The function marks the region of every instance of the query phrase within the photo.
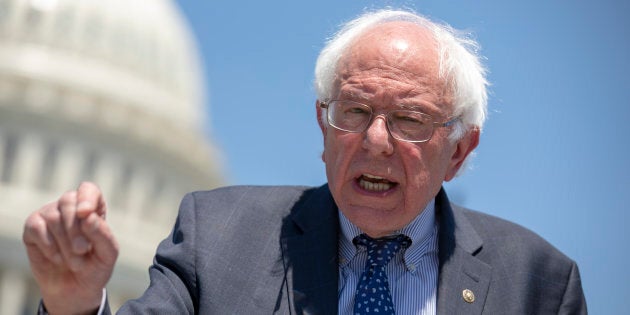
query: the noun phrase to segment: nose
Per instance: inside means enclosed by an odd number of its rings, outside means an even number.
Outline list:
[[[374,117],[374,118],[368,127],[365,132],[363,143],[363,148],[375,155],[390,155],[394,152],[393,139],[390,134],[387,125],[385,115],[379,115]]]

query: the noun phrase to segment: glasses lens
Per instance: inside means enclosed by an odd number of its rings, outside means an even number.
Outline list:
[[[428,115],[419,112],[403,110],[398,110],[396,111],[391,111],[388,115],[388,120],[390,131],[394,137],[401,140],[414,141],[426,141],[431,137],[433,126],[432,117]]]
[[[335,127],[342,130],[353,132],[362,132],[369,121],[371,116],[371,109],[366,105],[349,101],[334,101],[330,103],[328,114],[329,122]]]
[[[432,136],[434,125],[432,116],[420,112],[407,110],[394,110],[387,113],[387,125],[390,132],[393,137],[399,140],[415,142],[423,142],[429,140]],[[349,132],[363,132],[371,121],[372,115],[372,109],[367,105],[351,101],[339,100],[333,100],[328,105],[328,118],[330,125],[338,129]]]

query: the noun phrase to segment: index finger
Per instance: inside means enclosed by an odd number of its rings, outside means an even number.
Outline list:
[[[104,218],[106,214],[106,205],[101,191],[99,187],[95,184],[91,182],[82,182],[79,186],[77,190],[77,217],[80,219],[84,219],[90,214],[94,212],[100,216]]]

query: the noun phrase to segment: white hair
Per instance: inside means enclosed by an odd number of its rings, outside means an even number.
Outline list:
[[[323,101],[334,97],[335,85],[338,62],[345,51],[352,42],[371,27],[388,22],[401,21],[413,23],[430,31],[437,42],[439,53],[439,76],[445,80],[453,98],[453,115],[462,117],[455,125],[449,137],[452,142],[461,139],[468,129],[474,127],[481,130],[486,117],[487,109],[487,88],[486,71],[478,56],[479,44],[471,38],[471,34],[459,31],[446,24],[434,22],[414,12],[389,9],[366,13],[355,19],[342,25],[341,29],[330,39],[320,53],[315,68],[315,87],[318,100]],[[321,121],[325,122],[325,111],[322,111]]]

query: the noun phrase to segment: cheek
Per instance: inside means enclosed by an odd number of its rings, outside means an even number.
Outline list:
[[[334,132],[329,131],[326,136],[325,143],[324,151],[322,155],[323,160],[326,165],[327,174],[330,182],[332,181],[339,172],[340,165],[342,161],[343,157],[343,148],[342,143],[338,142],[338,137],[335,137]]]
[[[442,184],[443,175],[440,166],[439,157],[434,154],[431,154],[427,147],[418,151],[410,152],[406,159],[404,160],[406,184],[403,191],[404,197],[405,208],[413,214],[420,207],[424,207],[438,192]]]
[[[424,160],[415,160],[413,164],[409,163],[405,163],[409,166],[405,168],[406,175],[407,185],[407,191],[410,195],[412,197],[418,193],[416,192],[425,190],[427,185],[430,180],[430,172]]]
[[[413,194],[417,194],[418,191],[425,191],[439,178],[443,171],[441,165],[440,157],[435,154],[431,154],[437,149],[427,145],[415,145],[417,146],[407,148],[400,151],[403,162],[406,180],[407,180],[407,191]]]
[[[323,161],[325,162],[327,167],[331,167],[334,162],[334,158],[337,154],[337,145],[334,136],[332,136],[330,131],[328,131],[325,136],[324,139],[324,150],[322,156]]]
[[[325,153],[328,162],[334,162],[342,159],[348,155],[348,151],[351,151],[356,141],[356,134],[346,133],[337,132],[336,130],[331,130],[327,132],[325,143]]]
[[[406,171],[408,175],[414,175],[419,173],[423,168],[424,170],[427,160],[427,151],[423,146],[409,143],[399,143],[399,145],[395,148],[396,152],[401,158]]]
[[[329,182],[336,180],[340,182],[343,182],[345,176],[348,172],[357,148],[357,142],[360,137],[357,136],[360,134],[351,134],[347,133],[343,134],[336,134],[333,132],[328,132],[323,155],[323,159],[326,165],[326,169]],[[358,142],[359,148],[360,146],[360,142]]]
[[[329,125],[324,131],[323,137],[324,143],[324,149],[322,155],[322,160],[326,163],[328,168],[329,161],[330,162],[332,162],[331,156],[335,156],[336,141],[335,143],[334,131]]]

